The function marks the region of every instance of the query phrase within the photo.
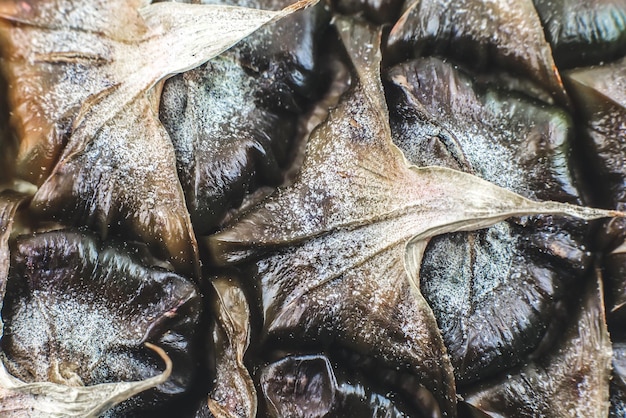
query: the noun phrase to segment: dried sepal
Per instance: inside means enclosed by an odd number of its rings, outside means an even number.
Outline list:
[[[90,140],[86,149],[60,161],[51,176],[39,189],[32,202],[33,211],[39,215],[58,217],[75,224],[94,228],[104,239],[111,234],[124,236],[129,239],[137,238],[151,246],[158,256],[171,262],[175,269],[184,274],[193,275],[198,258],[196,241],[175,167],[175,157],[169,136],[159,121],[156,111],[146,98],[140,97],[122,110],[123,117],[110,119]]]
[[[217,295],[214,305],[214,310],[216,314],[213,333],[213,337],[216,353],[216,369],[215,385],[208,397],[208,409],[215,418],[235,418],[256,417],[257,401],[256,389],[248,371],[243,362],[245,352],[249,345],[250,329],[249,307],[244,294],[239,285],[230,278],[221,277],[213,280],[212,283]]]
[[[112,118],[129,103],[161,81],[174,74],[181,73],[196,67],[216,56],[267,23],[277,20],[304,7],[314,4],[317,0],[304,0],[279,11],[270,11],[230,6],[187,4],[174,2],[156,3],[139,9],[139,14],[148,29],[147,33],[113,59],[117,67],[125,70],[116,72],[116,84],[97,95],[91,96],[81,109],[74,124],[74,129],[79,130],[80,135],[88,139],[107,121]]]
[[[10,259],[9,238],[12,231],[16,213],[19,206],[25,202],[26,198],[24,195],[8,190],[0,191],[0,313],[3,306],[5,295],[10,264]],[[0,337],[2,336],[4,325],[0,316]]]
[[[549,417],[577,416],[594,417],[607,417],[609,410],[609,385],[611,369],[612,350],[606,323],[603,303],[602,280],[592,280],[586,288],[579,309],[552,352],[538,359],[533,360],[518,370],[484,383],[468,392],[464,397],[466,402],[489,416],[498,417],[505,416],[532,417],[540,416]]]
[[[15,112],[15,123],[22,137],[20,155],[22,174],[39,183],[43,182],[56,161],[65,142],[79,130],[80,139],[72,141],[73,148],[81,149],[100,127],[162,79],[197,66],[223,51],[261,26],[308,5],[310,1],[291,6],[281,11],[267,11],[226,6],[181,4],[170,2],[147,5],[145,1],[30,0],[26,1],[8,0],[0,6],[0,37],[8,50],[6,68],[14,88],[10,92]]]
[[[7,50],[6,71],[13,88],[10,93],[18,132],[21,139],[18,169],[24,177],[42,186],[33,204],[53,217],[96,227],[105,234],[110,227],[128,230],[128,238],[138,238],[157,247],[157,252],[169,260],[184,273],[198,275],[197,251],[181,189],[177,179],[171,144],[157,117],[158,98],[149,91],[166,77],[197,66],[223,51],[264,24],[311,4],[316,0],[306,0],[279,11],[266,11],[225,6],[186,4],[168,2],[145,5],[144,1],[113,1],[87,5],[81,13],[64,13],[66,9],[81,8],[85,0],[51,0],[43,1],[8,1],[0,7],[0,37]],[[92,172],[79,164],[86,160],[110,170],[110,175],[99,169]],[[119,33],[101,28],[111,21],[125,22]],[[151,153],[152,161],[136,151],[143,147]],[[77,172],[81,173],[80,183],[72,176]],[[113,153],[115,157],[107,161],[107,153]],[[112,150],[110,142],[115,142],[118,149]],[[156,172],[160,178],[151,181]]]
[[[408,368],[435,397],[444,415],[454,415],[455,396],[451,365],[431,310],[419,292],[419,268],[424,245],[430,237],[447,232],[482,228],[511,216],[544,213],[566,214],[588,218],[611,216],[616,213],[551,202],[536,203],[465,173],[439,167],[417,168],[409,165],[400,151],[392,143],[379,73],[378,35],[365,25],[337,20],[338,29],[355,66],[355,83],[322,125],[312,133],[302,169],[294,184],[280,190],[233,225],[209,239],[216,262],[229,264],[268,254],[256,263],[257,277],[262,287],[265,331],[272,335],[294,335],[309,339],[333,340],[402,368]],[[409,244],[412,250],[407,256],[406,248]]]
[[[452,360],[458,382],[465,384],[519,363],[527,352],[535,349],[553,318],[557,303],[567,296],[565,290],[581,279],[592,258],[584,244],[585,223],[557,217],[543,216],[529,219],[503,222],[483,230],[450,234],[434,238],[429,244],[421,270],[421,290],[433,310]],[[436,165],[458,169],[475,175],[528,198],[578,202],[579,198],[568,162],[569,144],[573,128],[569,116],[559,108],[546,105],[492,85],[479,84],[458,67],[434,57],[414,59],[393,67],[387,73],[387,93],[393,139],[411,163],[419,166]]]
[[[435,392],[443,410],[451,414],[454,409],[454,384],[451,369],[432,314],[419,292],[414,293],[407,280],[403,262],[404,240],[392,232],[393,220],[386,222],[387,239],[378,241],[382,220],[371,209],[396,203],[388,196],[405,196],[402,182],[393,182],[406,174],[405,164],[399,151],[390,146],[385,103],[379,76],[379,33],[365,25],[339,20],[337,24],[356,64],[358,81],[351,91],[310,139],[306,158],[298,181],[289,189],[281,189],[260,207],[231,228],[208,239],[217,256],[233,262],[238,257],[235,246],[247,254],[273,247],[282,247],[281,252],[258,262],[259,279],[262,283],[266,331],[271,333],[292,332],[309,336],[329,333],[342,342],[374,356],[387,359],[417,374],[428,389]],[[369,180],[375,172],[384,180],[375,189]],[[364,243],[354,241],[355,235],[364,238]],[[323,321],[331,321],[326,328],[319,327]],[[344,212],[351,208],[356,211],[349,215]],[[372,239],[365,239],[369,232]]]
[[[95,418],[100,416],[103,412],[135,395],[165,382],[170,376],[172,369],[172,362],[164,350],[150,343],[144,343],[147,347],[155,351],[165,363],[165,370],[160,374],[142,381],[132,382],[106,383],[86,387],[72,386],[49,382],[25,383],[10,375],[0,359],[0,414],[8,414],[12,417],[45,418],[61,418],[76,417]]]
[[[117,49],[124,50],[125,43],[143,37],[147,31],[136,10],[144,2],[119,0],[108,2],[103,1],[73,0],[26,1],[6,0],[0,6],[0,37],[3,47],[4,68],[12,88],[8,90],[12,110],[12,124],[19,138],[18,175],[34,183],[41,184],[52,170],[73,129],[74,121],[87,99],[118,84],[115,65],[115,56]]]

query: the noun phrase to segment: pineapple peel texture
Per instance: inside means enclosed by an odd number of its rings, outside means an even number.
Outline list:
[[[113,406],[141,392],[165,382],[170,376],[172,369],[172,362],[166,353],[160,348],[150,343],[144,343],[162,358],[166,366],[162,374],[137,382],[108,383],[85,387],[75,387],[49,382],[25,383],[10,374],[4,364],[4,354],[0,352],[0,414],[8,413],[12,416],[45,417],[96,417]],[[11,191],[1,191],[0,196],[0,309],[3,304],[9,267],[9,237],[13,228],[14,218],[19,208],[28,198]],[[0,339],[3,332],[2,318],[0,318]]]
[[[139,225],[133,233],[146,241],[169,234],[175,237],[162,248],[174,264],[186,265],[197,256],[195,240],[170,151],[155,161],[115,161],[114,184],[101,188],[111,194],[94,200],[105,172],[99,172],[92,188],[69,184],[83,163],[93,161],[90,152],[113,137],[120,160],[135,156],[134,150],[167,149],[168,138],[157,117],[151,91],[163,79],[201,64],[268,22],[316,2],[307,0],[278,12],[247,11],[240,8],[162,3],[145,6],[145,2],[68,0],[14,1],[0,4],[0,37],[9,47],[8,73],[18,87],[10,100],[25,112],[15,114],[21,135],[20,164],[32,171],[30,178],[41,187],[32,204],[43,211],[62,212],[68,208],[54,206],[69,196],[78,201],[95,202],[94,216],[87,224],[104,228],[125,216],[116,214],[115,207],[124,206]],[[370,30],[338,19],[339,31],[353,60],[359,82],[312,136],[301,175],[293,185],[282,189],[232,227],[209,239],[218,260],[225,264],[278,249],[295,248],[260,261],[264,294],[291,284],[271,272],[296,261],[307,269],[301,282],[270,303],[263,297],[267,331],[288,327],[314,299],[316,291],[338,279],[352,282],[377,280],[376,274],[398,273],[393,284],[411,284],[410,296],[400,301],[417,324],[409,324],[399,332],[424,351],[401,350],[399,341],[388,340],[390,349],[398,351],[437,399],[445,415],[454,415],[454,377],[431,311],[419,292],[419,267],[427,239],[443,233],[483,228],[511,216],[551,213],[572,215],[588,219],[624,214],[551,202],[533,202],[470,175],[438,167],[417,168],[409,166],[400,151],[392,144],[379,77],[380,55]],[[96,415],[116,403],[168,379],[171,362],[163,355],[167,368],[162,375],[140,382],[80,389],[61,387],[64,401],[72,395],[91,399],[77,416]],[[54,400],[60,384],[26,384],[11,377],[2,366],[0,373],[0,398],[28,404],[41,389],[52,406],[44,413],[66,415],[76,405]],[[97,10],[100,3],[104,18],[91,20],[84,14],[69,14],[66,22],[60,14],[60,5]],[[54,84],[49,91],[41,91],[42,82],[59,76],[58,71],[80,75],[73,81]],[[385,341],[386,334],[375,327],[362,343],[372,345]],[[166,172],[165,187],[145,181],[147,173]],[[118,12],[128,24],[118,36],[106,23],[116,21]],[[122,180],[143,187],[138,196],[125,196]],[[63,50],[52,36],[62,34],[74,40]],[[162,202],[172,202],[172,213],[160,217]],[[81,77],[90,81],[68,96],[79,84]],[[95,388],[104,396],[92,404]],[[337,321],[351,322],[355,318],[339,315]],[[438,368],[420,368],[420,364],[438,364]],[[169,227],[169,216],[176,218],[175,227]],[[36,35],[41,42],[24,41]],[[373,286],[372,294],[385,290]],[[382,351],[381,356],[396,354]]]
[[[442,167],[417,167],[410,165],[400,150],[392,142],[385,98],[380,79],[380,33],[366,24],[336,18],[335,23],[353,64],[353,83],[329,116],[311,135],[301,171],[293,183],[282,188],[221,232],[206,239],[216,264],[227,265],[256,259],[257,278],[261,287],[264,318],[264,333],[272,335],[292,335],[296,338],[330,334],[338,342],[391,363],[390,367],[408,368],[434,396],[444,416],[456,416],[456,394],[452,366],[431,309],[420,292],[419,273],[423,253],[430,238],[444,233],[485,228],[509,217],[544,214],[564,215],[590,219],[625,215],[619,212],[588,208],[556,202],[535,202],[472,175]]]
[[[135,395],[165,382],[170,376],[172,369],[172,361],[162,349],[150,343],[145,343],[146,346],[156,352],[167,366],[161,374],[142,381],[130,382],[107,383],[83,387],[71,387],[66,385],[49,382],[24,383],[8,373],[2,361],[0,362],[0,412],[7,412],[20,415],[22,413],[29,417],[47,417],[56,418],[77,417],[96,418],[110,408]]]
[[[10,93],[14,124],[20,140],[17,170],[20,176],[40,186],[32,202],[33,209],[61,216],[68,208],[64,202],[91,202],[89,207],[74,206],[69,210],[87,214],[72,221],[93,226],[105,237],[110,224],[131,218],[131,233],[149,243],[162,242],[161,251],[181,270],[193,274],[198,264],[196,242],[177,177],[171,143],[157,116],[159,83],[170,76],[198,66],[224,51],[262,26],[319,1],[303,0],[277,12],[228,6],[169,3],[150,4],[145,0],[5,0],[0,5],[0,42],[6,51],[5,70],[13,88]],[[9,374],[0,358],[0,412],[50,417],[96,417],[116,404],[166,381],[172,372],[172,361],[160,347],[144,343],[162,358],[166,366],[162,374],[142,381],[110,383],[84,387],[74,387],[48,382],[25,383]],[[9,262],[8,241],[19,199],[0,196],[0,308],[4,297]],[[101,145],[116,145],[115,153],[102,160]],[[125,208],[130,214],[118,213],[116,206]],[[158,209],[157,205],[169,206],[169,212]],[[85,163],[86,173],[76,167]],[[159,181],[149,181],[155,175]]]
[[[261,27],[295,11],[315,4],[318,0],[303,0],[277,12],[229,6],[188,4],[169,2],[149,4],[142,0],[43,0],[8,0],[0,3],[0,41],[6,51],[5,71],[12,88],[9,94],[13,110],[12,123],[16,128],[20,142],[17,165],[18,176],[39,186],[31,206],[38,216],[95,229],[104,239],[111,233],[146,242],[158,256],[168,261],[181,273],[199,278],[199,261],[197,244],[176,169],[175,155],[169,136],[158,118],[160,83],[170,76],[196,67],[222,52]]]

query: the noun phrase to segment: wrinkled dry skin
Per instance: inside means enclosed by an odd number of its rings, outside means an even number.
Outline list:
[[[58,164],[53,175],[39,190],[33,203],[33,209],[42,216],[62,219],[76,225],[84,225],[99,231],[103,238],[112,235],[120,235],[129,239],[138,238],[151,246],[159,257],[170,261],[175,268],[185,274],[194,274],[194,260],[198,260],[195,239],[176,172],[174,155],[169,137],[146,98],[130,104],[123,112],[124,117],[113,119],[101,127],[97,135],[90,140],[84,151]]]
[[[103,68],[99,63],[112,61],[112,50],[123,41],[141,36],[147,30],[140,21],[136,11],[140,1],[114,1],[115,8],[103,7],[96,2],[84,0],[72,2],[77,11],[68,15],[59,7],[68,3],[60,1],[22,1],[6,0],[0,6],[0,38],[3,47],[4,69],[12,86],[9,96],[12,108],[16,110],[11,119],[20,141],[20,151],[18,157],[18,173],[22,178],[40,185],[51,171],[68,139],[75,117],[86,99],[115,84],[115,69]],[[68,22],[83,27],[85,31],[80,33],[63,30]],[[122,8],[122,13],[112,12],[116,8]]]
[[[202,406],[195,417],[236,418],[255,417],[257,410],[257,396],[255,387],[248,371],[243,362],[244,356],[250,342],[250,310],[244,292],[236,280],[229,277],[221,277],[211,280],[217,296],[214,303],[215,320],[213,326],[213,340],[215,347],[216,364],[215,385],[209,395],[206,407]]]
[[[320,356],[312,356],[308,357],[288,357],[277,362],[269,365],[262,370],[260,379],[264,397],[268,405],[269,415],[273,417],[291,416],[296,417],[320,417],[327,416],[334,407],[338,384],[328,359]]]
[[[515,365],[537,346],[554,316],[557,303],[564,295],[564,289],[576,283],[591,262],[591,255],[584,246],[582,226],[558,218],[546,217],[541,219],[502,223],[481,231],[434,238],[425,254],[421,272],[421,289],[434,312],[451,356],[458,382],[467,382]],[[523,96],[498,90],[496,86],[482,86],[472,81],[470,76],[453,66],[435,58],[423,58],[395,66],[387,74],[393,139],[410,162],[419,166],[439,165],[466,171],[530,198],[548,199],[575,202],[579,199],[568,164],[572,125],[566,113],[555,107],[547,107]]]
[[[179,177],[184,191],[195,232],[202,235],[213,232],[228,210],[240,205],[243,197],[261,185],[279,185],[283,180],[283,172],[291,158],[298,129],[298,121],[304,111],[309,109],[323,87],[318,40],[322,28],[328,23],[329,17],[321,3],[315,7],[284,19],[252,35],[234,48],[200,67],[170,79],[165,83],[160,110],[160,118],[170,135],[174,146]],[[240,4],[250,7],[277,8],[287,6],[290,2],[265,1],[258,4]]]
[[[11,263],[3,312],[5,331],[2,348],[7,358],[5,362],[9,373],[27,382],[50,382],[71,386],[89,386],[102,383],[143,380],[159,374],[162,369],[162,361],[143,347],[143,342],[150,341],[167,350],[174,363],[173,376],[155,392],[147,393],[142,402],[150,404],[187,390],[194,374],[193,336],[200,311],[200,297],[195,286],[183,277],[163,270],[142,265],[138,256],[111,245],[104,245],[91,235],[66,230],[19,237],[11,252]]]
[[[171,81],[160,104],[162,79],[202,64],[233,38],[218,32],[225,27],[241,33],[283,14],[215,9],[196,21],[196,6],[163,2],[148,6],[148,0],[7,0],[0,4],[0,29],[5,69],[11,82],[12,122],[19,141],[18,175],[42,186],[34,199],[35,223],[46,218],[96,231],[49,232],[21,237],[11,243],[11,278],[5,310],[7,368],[24,379],[53,381],[28,384],[0,372],[0,411],[16,416],[30,406],[50,416],[44,405],[78,410],[77,417],[95,414],[154,385],[160,385],[105,413],[105,417],[164,412],[160,398],[184,390],[200,358],[215,357],[215,382],[181,398],[193,408],[203,401],[197,416],[253,416],[259,388],[277,415],[371,416],[456,415],[456,383],[506,370],[515,377],[481,393],[468,393],[476,406],[509,414],[606,415],[608,391],[607,336],[596,287],[587,291],[586,307],[560,340],[551,333],[559,326],[556,300],[569,297],[563,288],[575,288],[590,257],[580,240],[579,224],[550,217],[519,219],[468,235],[438,235],[487,227],[508,217],[548,212],[591,218],[617,214],[549,203],[537,204],[496,186],[533,198],[580,203],[567,165],[568,118],[555,108],[509,92],[513,90],[551,102],[568,103],[532,2],[407,2],[404,16],[391,32],[390,62],[403,55],[441,54],[479,70],[475,80],[432,58],[428,72],[420,71],[422,93],[410,91],[418,106],[402,104],[394,128],[415,120],[420,153],[394,147],[380,77],[379,33],[353,20],[339,19],[338,28],[351,62],[351,88],[310,139],[304,164],[294,183],[284,187],[219,234],[204,240],[219,264],[251,262],[240,270],[252,270],[245,294],[261,293],[260,307],[245,299],[242,286],[216,281],[216,299],[205,295],[214,312],[208,320],[216,352],[194,356],[186,337],[197,327],[198,300],[175,286],[133,292],[161,274],[193,288],[180,274],[200,279],[195,233],[207,233],[256,185],[280,183],[296,118],[316,97],[314,74],[319,72],[312,27],[328,23],[320,9],[293,19],[305,32],[292,32],[289,24],[275,26],[230,53]],[[361,8],[373,22],[395,21],[396,2],[339,2],[338,8],[351,13]],[[598,108],[607,109],[606,99],[598,94],[593,100],[582,99],[584,123],[614,130],[620,116],[592,122]],[[445,269],[478,272],[449,298],[444,281]],[[357,362],[345,374],[323,355],[296,357],[288,351],[344,354]],[[219,198],[195,202],[206,190],[189,184],[211,171]],[[61,244],[44,258],[24,252],[23,244],[35,249],[52,236]],[[209,145],[208,133],[226,128],[241,143]],[[141,345],[146,338],[160,343],[173,358],[173,376],[167,355],[162,360]],[[263,330],[249,330],[250,311],[263,313]],[[451,342],[456,321],[467,327],[457,350]],[[265,369],[255,390],[245,365]],[[68,387],[98,378],[116,381],[109,386]],[[255,340],[256,362],[244,360],[251,334]],[[213,95],[237,108],[217,114]],[[0,274],[9,261],[5,241],[0,241]],[[2,194],[6,210],[2,223],[18,206]],[[435,163],[467,172],[409,166]],[[494,260],[511,262],[511,271],[494,267]],[[620,390],[613,390],[614,412],[620,409]],[[607,234],[617,247],[622,236],[613,230]],[[490,165],[473,155],[492,152]],[[66,225],[38,224],[43,231]],[[626,91],[614,83],[611,96]],[[612,13],[617,34],[620,15]],[[88,400],[86,407],[66,399]],[[119,379],[147,379],[120,384]],[[467,173],[482,175],[495,186]],[[532,386],[517,385],[525,377]]]
[[[559,107],[546,105],[523,95],[501,89],[499,84],[485,84],[473,80],[470,73],[441,59],[432,57],[409,61],[391,68],[386,75],[390,101],[394,103],[391,113],[394,142],[400,147],[411,163],[419,166],[440,165],[471,173],[526,197],[545,200],[549,199],[575,203],[580,200],[575,186],[569,161],[573,128],[571,117]]]
[[[118,0],[103,5],[86,0],[43,1],[11,1],[0,6],[0,39],[8,50],[5,68],[10,82],[15,84],[11,96],[16,128],[20,139],[18,170],[25,178],[41,186],[33,202],[42,214],[54,219],[97,228],[105,238],[109,228],[123,230],[130,239],[136,238],[153,245],[161,256],[170,260],[180,272],[198,275],[197,248],[176,170],[169,138],[157,118],[158,97],[150,90],[165,78],[197,66],[220,53],[264,24],[309,4],[302,3],[278,12],[204,5],[188,5],[176,3],[159,3],[141,8],[146,2]],[[119,33],[110,30],[125,22]],[[75,8],[75,13],[65,14],[65,8]]]
[[[234,263],[271,252],[256,263],[256,278],[261,284],[265,334],[324,344],[335,342],[409,372],[434,395],[443,415],[455,415],[454,383],[451,366],[432,313],[419,291],[419,271],[422,255],[429,238],[442,233],[481,228],[508,217],[523,214],[572,212],[573,206],[551,203],[540,205],[464,173],[436,167],[412,168],[391,141],[380,80],[376,33],[363,24],[339,21],[338,28],[354,66],[354,84],[327,119],[311,136],[302,169],[294,184],[281,189],[229,228],[208,239],[217,262]]]
[[[3,416],[36,418],[41,417],[95,417],[112,407],[137,394],[163,383],[171,376],[172,362],[165,352],[160,348],[147,343],[145,344],[156,352],[167,365],[163,373],[139,382],[107,383],[86,387],[72,387],[54,382],[28,383],[21,381],[9,373],[3,363],[7,360],[4,353],[0,353],[0,410]],[[2,191],[0,195],[0,308],[3,308],[9,273],[10,261],[9,240],[18,207],[26,200],[26,196],[10,191]],[[3,337],[4,329],[4,319],[0,317],[0,337]],[[9,337],[4,336],[3,342]],[[1,313],[6,314],[4,308]],[[69,398],[73,402],[66,402]]]
[[[376,48],[367,49],[367,42],[378,45],[377,34],[364,27],[356,27],[353,35],[346,25],[345,34],[357,60],[370,66],[359,68],[364,72],[362,84],[354,89],[351,97],[332,113],[325,125],[313,134],[308,146],[308,153],[299,178],[292,188],[280,192],[236,227],[211,239],[211,243],[217,254],[230,257],[230,243],[245,247],[250,240],[277,245],[293,244],[326,231],[338,231],[319,242],[315,240],[262,261],[258,265],[264,295],[265,327],[270,332],[291,331],[298,334],[344,334],[342,338],[360,350],[379,350],[376,355],[398,364],[408,362],[433,381],[438,395],[449,406],[453,401],[453,385],[450,367],[446,363],[443,347],[434,327],[434,321],[423,299],[410,297],[412,292],[403,270],[403,238],[392,237],[386,242],[369,241],[372,248],[354,247],[350,232],[338,229],[341,224],[360,224],[366,232],[355,232],[366,234],[372,217],[362,209],[374,203],[401,210],[403,202],[393,202],[383,195],[371,195],[371,202],[362,201],[364,195],[349,188],[368,187],[367,177],[360,183],[350,182],[350,176],[359,173],[357,164],[367,157],[358,151],[378,149],[377,155],[401,156],[386,143],[378,143],[376,133],[385,134],[386,127],[380,124],[380,113],[384,108],[381,85],[377,80],[378,52]],[[371,298],[379,292],[388,293],[393,289],[400,290],[399,294],[380,297],[377,306],[371,306]],[[420,351],[410,348],[405,341],[430,341]],[[349,285],[363,277],[386,277],[384,281],[371,280],[361,285]],[[403,187],[402,183],[389,182],[382,187]],[[342,253],[338,260],[325,257],[338,251]],[[334,318],[328,330],[319,327],[326,321]],[[390,316],[401,319],[402,323],[387,323]],[[391,167],[401,169],[403,161],[399,158]],[[427,359],[431,370],[427,371],[419,359]],[[319,258],[317,264],[307,265],[312,255]],[[388,262],[383,256],[387,251],[395,255]],[[378,170],[391,168],[383,162],[379,162]],[[347,289],[354,289],[355,294],[346,299]],[[409,297],[407,303],[397,304],[403,296]],[[370,228],[375,238],[381,233],[375,228]],[[349,266],[356,267],[354,271],[341,272]],[[393,232],[393,224],[389,224],[385,232]],[[336,172],[345,173],[342,182]],[[382,250],[384,254],[370,259]],[[299,257],[306,263],[299,266]],[[367,174],[371,167],[360,171]],[[393,345],[381,343],[392,340]],[[344,137],[345,141],[332,141]]]
[[[147,342],[145,346],[154,349],[165,363],[165,370],[159,375],[137,382],[128,382],[106,383],[85,387],[74,387],[48,382],[25,383],[8,374],[3,364],[0,364],[0,411],[3,415],[15,418],[95,418],[107,413],[118,404],[142,392],[165,382],[170,376],[172,368],[172,361],[163,350]]]

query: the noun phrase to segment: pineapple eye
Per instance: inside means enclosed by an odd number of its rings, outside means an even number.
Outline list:
[[[5,334],[2,340],[2,350],[7,355],[5,365],[11,374],[28,383],[47,381],[68,386],[91,386],[106,382],[142,381],[157,375],[162,371],[162,362],[156,354],[143,346],[146,341],[164,349],[175,365],[167,384],[134,398],[130,406],[147,408],[189,388],[195,374],[193,342],[201,310],[201,299],[197,288],[189,280],[165,270],[144,265],[137,251],[130,252],[119,245],[104,244],[91,233],[69,230],[49,232],[20,236],[13,245],[3,312]],[[118,414],[129,408],[129,403],[117,407]]]
[[[626,273],[626,0],[300,0],[123,0],[0,0],[0,416],[50,417],[312,417],[623,416],[626,403],[624,369]]]

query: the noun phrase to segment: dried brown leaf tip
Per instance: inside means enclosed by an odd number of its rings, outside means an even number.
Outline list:
[[[511,216],[542,213],[565,214],[589,219],[616,215],[611,212],[552,202],[538,203],[493,185],[472,175],[440,167],[417,168],[409,165],[400,150],[392,143],[385,101],[380,80],[380,33],[360,22],[337,19],[336,25],[353,64],[353,85],[327,119],[311,136],[301,172],[293,184],[279,190],[233,225],[208,240],[218,263],[229,264],[256,257],[256,275],[261,287],[266,333],[270,336],[284,336],[337,343],[378,359],[413,375],[432,393],[442,416],[454,416],[456,401],[452,368],[432,312],[419,291],[419,270],[425,245],[431,237],[448,232],[472,230],[486,227]]]
[[[235,279],[228,277],[218,277],[211,282],[216,293],[216,297],[213,308],[216,317],[213,326],[213,341],[215,345],[216,368],[215,385],[209,395],[206,408],[201,409],[197,416],[223,418],[239,418],[254,417],[257,413],[257,396],[254,384],[246,367],[243,362],[244,356],[250,341],[250,310],[243,290]]]
[[[169,378],[172,368],[172,362],[163,349],[146,342],[147,347],[155,351],[162,359],[167,367],[161,374],[142,381],[132,382],[107,383],[84,387],[75,387],[49,382],[25,383],[10,375],[0,360],[0,412],[9,416],[35,418],[65,418],[72,417],[96,418],[113,406],[141,392],[154,387],[164,382]]]
[[[100,229],[105,236],[109,229],[124,232],[126,236],[148,242],[161,255],[182,271],[192,273],[197,262],[197,249],[183,195],[177,176],[173,149],[168,136],[158,119],[158,99],[150,90],[170,75],[194,68],[223,51],[264,24],[315,2],[306,0],[279,11],[267,11],[226,6],[185,4],[168,2],[147,5],[145,1],[46,0],[14,0],[0,4],[0,37],[7,52],[5,69],[12,87],[10,94],[14,112],[13,123],[21,140],[17,169],[22,177],[42,186],[33,201],[34,209],[47,216]]]

